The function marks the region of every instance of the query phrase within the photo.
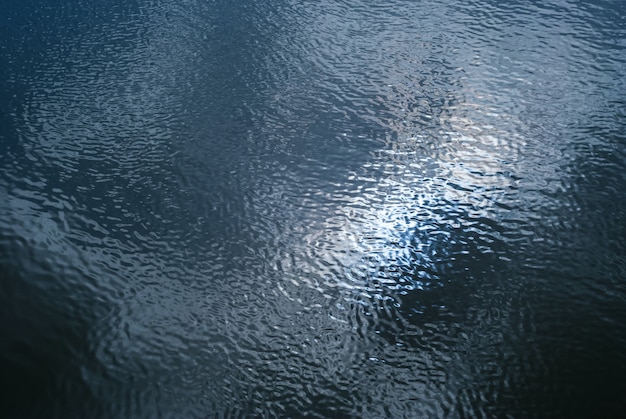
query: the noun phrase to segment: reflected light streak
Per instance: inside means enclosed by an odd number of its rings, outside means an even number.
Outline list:
[[[515,167],[517,147],[524,142],[515,136],[486,125],[479,125],[466,116],[455,116],[449,120],[450,131],[442,134],[438,138],[414,135],[390,144],[377,152],[377,158],[363,166],[362,172],[354,174],[352,179],[362,192],[358,194],[350,194],[351,199],[343,203],[333,216],[328,218],[322,230],[311,234],[306,241],[314,246],[317,256],[325,260],[324,267],[342,266],[341,273],[328,268],[324,274],[327,286],[338,287],[368,298],[385,298],[389,290],[404,292],[416,289],[423,289],[442,283],[441,272],[455,260],[450,247],[456,245],[457,252],[468,231],[487,233],[485,225],[490,220],[497,220],[516,188]]]

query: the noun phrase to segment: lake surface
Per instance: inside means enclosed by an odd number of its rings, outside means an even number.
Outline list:
[[[4,417],[168,418],[173,417],[575,417],[620,415],[626,411],[626,23],[626,2],[618,0],[337,1],[65,0],[4,2],[0,25],[0,413]]]

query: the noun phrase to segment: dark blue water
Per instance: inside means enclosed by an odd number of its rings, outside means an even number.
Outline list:
[[[619,415],[626,411],[626,24],[626,1],[529,1],[238,1],[4,0],[0,20],[0,414],[5,417],[450,417],[591,417]]]

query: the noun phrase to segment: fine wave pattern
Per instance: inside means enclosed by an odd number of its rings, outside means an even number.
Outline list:
[[[620,415],[626,408],[626,210],[626,5],[619,1],[429,1],[198,1],[112,1],[103,6],[80,0],[49,0],[8,6],[0,20],[0,146],[0,356],[3,417],[591,417]]]

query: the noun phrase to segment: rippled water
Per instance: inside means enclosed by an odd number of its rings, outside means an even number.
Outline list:
[[[394,417],[593,416],[623,413],[626,408],[626,23],[626,3],[619,1],[324,1],[120,1],[49,0],[6,3],[0,21],[0,355],[3,417],[191,417],[230,416]]]

